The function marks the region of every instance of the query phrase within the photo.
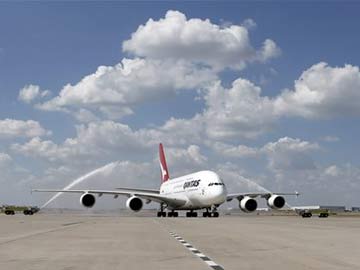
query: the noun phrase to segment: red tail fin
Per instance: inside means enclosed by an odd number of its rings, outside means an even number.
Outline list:
[[[167,166],[164,152],[163,147],[163,146],[160,142],[159,147],[159,157],[161,173],[161,179],[162,183],[166,181],[170,178]]]

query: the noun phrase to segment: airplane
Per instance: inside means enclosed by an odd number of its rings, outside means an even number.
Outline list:
[[[163,146],[160,142],[159,147],[159,159],[161,174],[161,184],[159,189],[117,188],[114,190],[71,190],[46,189],[34,189],[33,192],[55,192],[76,193],[81,194],[80,200],[80,204],[87,208],[92,208],[96,202],[96,196],[111,195],[115,198],[119,196],[127,196],[126,207],[135,212],[141,211],[145,203],[156,202],[160,204],[160,208],[157,213],[157,217],[178,217],[178,210],[186,210],[186,217],[197,217],[195,210],[205,210],[202,217],[219,217],[218,207],[225,202],[235,199],[239,200],[239,207],[242,211],[250,213],[257,209],[257,197],[265,198],[269,207],[273,209],[279,209],[283,208],[285,204],[284,195],[294,195],[298,196],[299,192],[291,193],[272,193],[268,192],[252,193],[238,193],[228,194],[227,189],[224,182],[217,173],[209,170],[200,171],[183,176],[171,179],[169,174]]]

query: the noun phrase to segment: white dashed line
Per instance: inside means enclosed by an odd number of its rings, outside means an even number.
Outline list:
[[[218,264],[213,261],[208,257],[202,253],[197,249],[190,244],[191,243],[186,242],[183,238],[179,236],[175,233],[174,232],[170,232],[171,237],[172,236],[181,243],[190,251],[201,259],[211,268],[217,270],[224,270],[224,268]]]

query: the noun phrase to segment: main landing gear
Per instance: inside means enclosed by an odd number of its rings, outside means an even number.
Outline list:
[[[203,212],[203,217],[217,217],[215,218],[219,217],[219,213],[217,212]]]
[[[186,217],[197,217],[197,212],[194,212],[192,209],[190,212],[186,212]]]
[[[172,217],[178,217],[179,213],[173,210],[166,213],[164,210],[164,208],[165,208],[163,204],[161,204],[160,207],[160,211],[157,212],[157,217],[167,217],[165,216]]]
[[[166,217],[166,212],[162,211],[158,211],[160,212],[157,212],[157,217]]]
[[[166,212],[165,213],[165,209],[164,204],[162,204],[160,205],[160,209],[157,213],[157,217],[178,217],[179,215],[179,213],[174,210],[173,210]],[[206,212],[203,212],[203,217],[215,217],[215,218],[219,217],[219,212],[217,212],[217,209],[218,205],[214,205],[212,209],[212,211],[210,207],[208,208],[206,208]],[[189,210],[191,211],[186,212],[186,217],[197,217],[198,215],[198,213],[193,210]]]
[[[157,217],[166,217],[166,212],[164,210],[164,205],[162,204],[160,204],[160,210],[161,211],[157,212]]]
[[[173,211],[169,212],[168,213],[168,217],[178,217],[178,214],[180,213]]]
[[[217,212],[217,208],[215,206],[211,212],[210,212],[208,207],[206,210],[206,212],[203,212],[203,217],[217,217],[215,218],[219,217],[219,212]]]

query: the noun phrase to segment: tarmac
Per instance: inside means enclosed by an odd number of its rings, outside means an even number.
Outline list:
[[[0,269],[8,270],[29,269],[60,269],[64,270],[79,269],[197,269],[201,270],[212,269],[274,269],[278,270],[289,269],[360,269],[360,217],[331,217],[324,219],[316,217],[305,219],[298,216],[259,216],[255,215],[225,216],[218,218],[163,218],[134,216],[77,214],[39,214],[32,216],[19,215],[11,216],[0,215]]]

